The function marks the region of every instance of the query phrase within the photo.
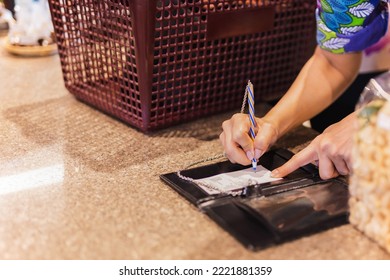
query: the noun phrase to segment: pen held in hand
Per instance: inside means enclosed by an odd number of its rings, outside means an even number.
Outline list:
[[[255,118],[254,99],[254,94],[253,85],[249,80],[247,86],[249,114],[250,124],[251,124],[249,133],[253,141],[254,142],[256,135],[255,136],[255,131],[256,123]],[[255,172],[257,168],[257,161],[255,157],[253,157],[252,162],[252,167]]]

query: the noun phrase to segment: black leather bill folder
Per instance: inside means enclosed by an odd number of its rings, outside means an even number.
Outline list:
[[[247,248],[255,251],[272,246],[344,224],[348,223],[348,187],[344,180],[338,179],[323,180],[319,177],[317,168],[313,164],[308,164],[280,180],[238,188],[240,194],[234,196],[224,193],[217,193],[211,194],[195,183],[179,178],[176,172],[161,175],[160,178],[189,201],[202,212],[206,214]],[[228,161],[223,161],[182,171],[181,174],[196,180],[224,173],[232,172],[248,168],[237,164],[233,164]],[[273,170],[289,160],[293,154],[289,151],[282,148],[265,153],[259,160],[259,164],[269,170]]]

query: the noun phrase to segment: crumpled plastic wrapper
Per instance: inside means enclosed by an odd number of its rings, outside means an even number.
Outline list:
[[[8,36],[9,38],[9,42],[14,45],[30,46],[39,45],[47,45],[53,43],[52,34],[54,31],[51,19],[50,12],[47,0],[16,0],[15,13],[16,21],[10,20],[9,23],[10,28]]]
[[[361,96],[358,106],[360,110],[358,118],[358,128],[354,138],[354,143],[352,156],[353,166],[353,171],[350,177],[350,197],[349,201],[350,213],[349,222],[389,252],[390,252],[390,93],[390,72],[387,72],[369,82]]]
[[[390,101],[390,71],[388,71],[369,81],[361,95],[359,101],[357,105],[357,109],[359,109],[365,106],[370,102],[374,100],[377,100]]]

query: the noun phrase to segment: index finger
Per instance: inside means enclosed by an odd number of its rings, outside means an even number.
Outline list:
[[[258,126],[258,132],[256,136],[254,144],[256,149],[260,151],[260,153],[259,157],[266,151],[267,151],[269,147],[272,143],[274,139],[275,135],[275,130],[272,126],[271,124],[264,122]]]
[[[294,155],[291,159],[284,164],[278,168],[272,171],[271,176],[276,178],[280,178],[285,176],[291,173],[296,170],[300,167],[305,165],[316,160],[318,160],[318,156],[316,151],[312,145],[310,145],[298,153]]]

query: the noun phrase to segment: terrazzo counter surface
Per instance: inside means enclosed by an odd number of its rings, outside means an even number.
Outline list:
[[[77,101],[64,87],[58,56],[39,58],[22,58],[9,55],[1,48],[0,53],[0,253],[0,259],[389,259],[389,255],[350,225],[346,225],[257,252],[248,251],[230,235],[159,179],[159,175],[180,169],[186,163],[222,152],[218,138],[222,121],[230,116],[232,112],[177,126],[146,135]],[[298,149],[314,137],[314,133],[301,127],[278,144]],[[258,111],[265,110],[259,106]]]

